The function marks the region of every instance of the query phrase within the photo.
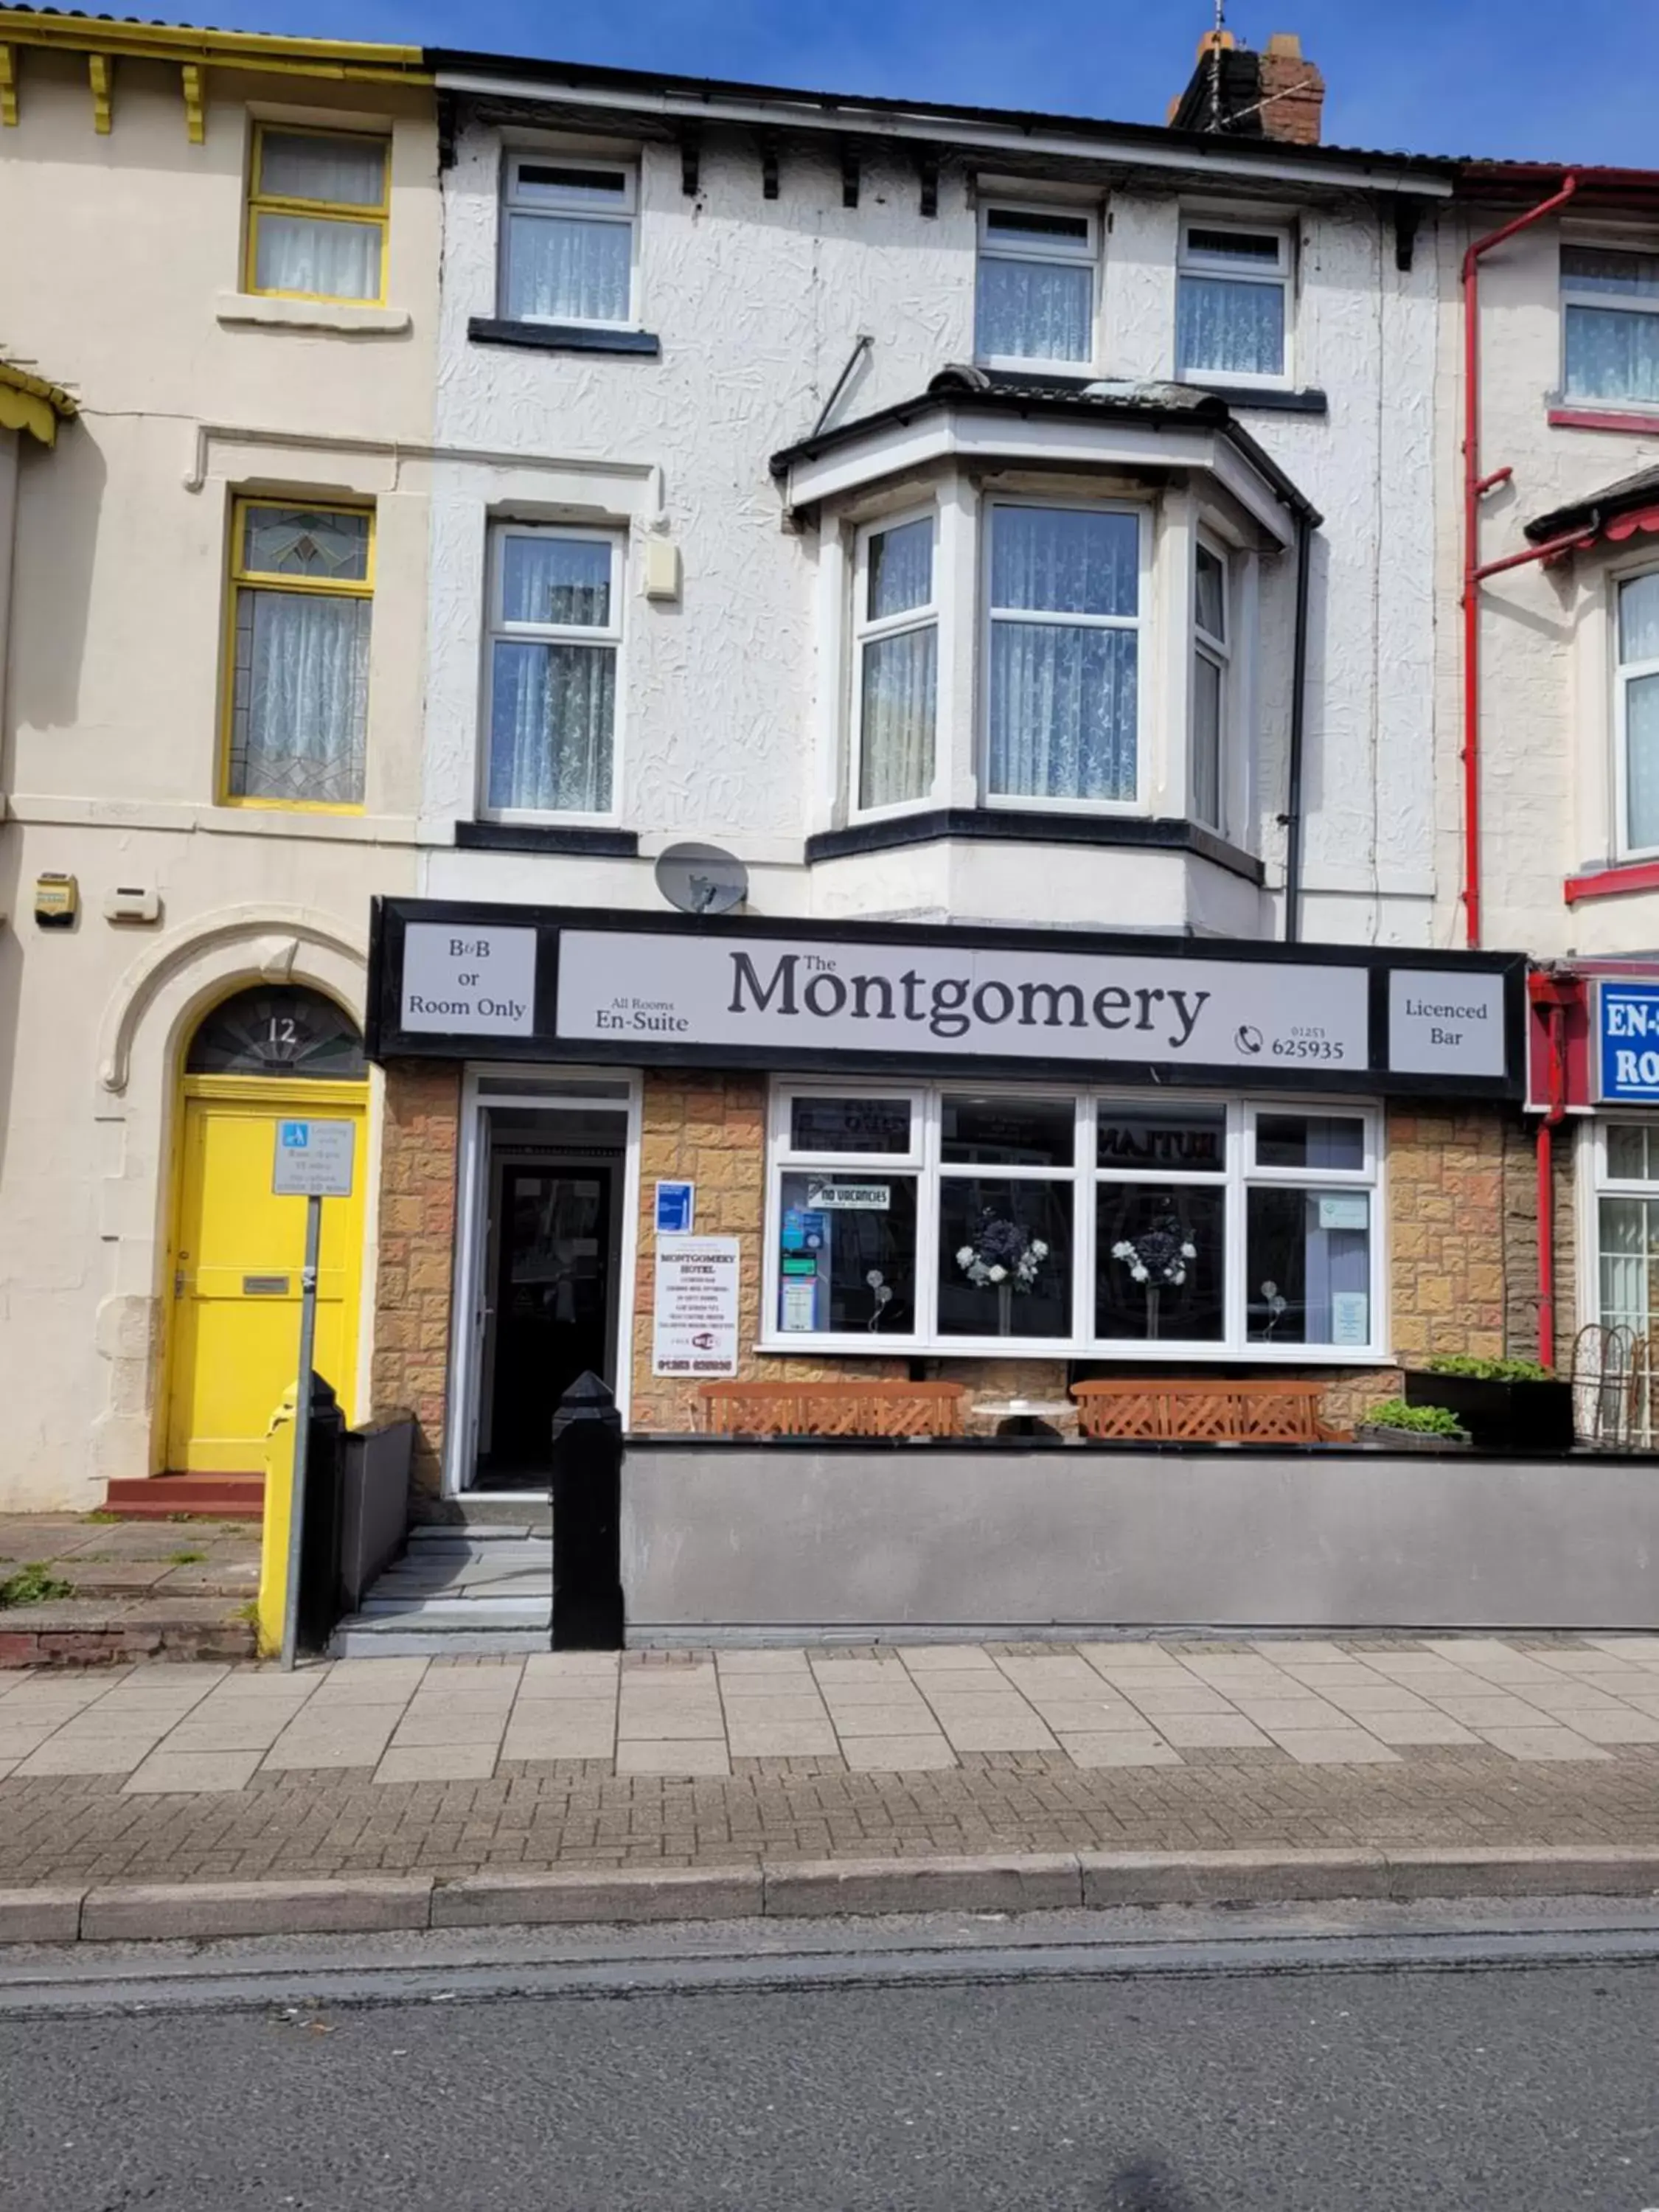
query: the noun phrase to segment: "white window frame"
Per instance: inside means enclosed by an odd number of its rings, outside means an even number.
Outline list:
[[[1152,717],[1148,696],[1154,677],[1152,659],[1153,533],[1151,506],[1130,501],[998,495],[981,503],[979,587],[981,600],[977,769],[982,804],[986,808],[1109,816],[1131,816],[1147,813],[1153,776],[1148,756]],[[1135,794],[1132,799],[1111,800],[997,793],[991,789],[990,668],[994,624],[1000,621],[1134,631],[1138,640]],[[1123,514],[1134,517],[1138,525],[1138,598],[1133,616],[1099,616],[1035,610],[994,609],[991,594],[997,512],[1007,508]]]
[[[1231,726],[1233,720],[1233,650],[1230,635],[1234,626],[1231,562],[1225,547],[1202,530],[1196,537],[1194,558],[1193,622],[1193,660],[1204,659],[1215,667],[1219,675],[1216,773],[1216,819],[1201,824],[1224,837],[1228,829]],[[1224,635],[1218,636],[1204,628],[1200,621],[1197,577],[1199,555],[1205,554],[1219,563],[1222,616]],[[1191,795],[1197,788],[1197,687],[1194,683],[1189,696],[1188,736],[1188,813],[1194,821],[1201,821]]]
[[[1650,1180],[1613,1176],[1607,1164],[1607,1135],[1614,1127],[1642,1127],[1652,1133],[1659,1129],[1652,1115],[1638,1109],[1610,1110],[1586,1119],[1579,1127],[1576,1182],[1580,1196],[1577,1211],[1578,1248],[1582,1255],[1578,1270],[1580,1325],[1606,1325],[1602,1299],[1601,1207],[1603,1199],[1634,1198],[1659,1202],[1659,1177]],[[1654,1316],[1652,1325],[1659,1325],[1659,1316]]]
[[[501,183],[498,285],[500,313],[508,320],[599,330],[637,330],[640,325],[639,163],[613,155],[595,155],[576,149],[518,147],[506,149]],[[513,307],[511,278],[511,217],[516,216],[626,225],[629,234],[629,292],[628,313],[621,319],[526,315]],[[566,205],[546,198],[526,203],[517,196],[519,173],[526,164],[568,167],[615,174],[623,179],[623,194],[615,210],[573,197]]]
[[[1213,1091],[1138,1091],[1125,1085],[982,1079],[962,1073],[911,1083],[792,1074],[773,1079],[769,1113],[760,1352],[808,1358],[884,1352],[939,1358],[1057,1358],[1180,1364],[1202,1359],[1224,1363],[1358,1367],[1390,1364],[1386,1175],[1380,1108],[1374,1100],[1322,1096],[1242,1096]],[[915,1328],[908,1334],[884,1331],[784,1333],[779,1326],[782,1176],[816,1168],[862,1179],[908,1174],[917,1180]],[[959,1177],[1073,1185],[1072,1335],[1050,1339],[942,1334],[939,1329],[937,1263],[943,1181]],[[1094,1335],[1097,1188],[1101,1182],[1208,1185],[1225,1191],[1228,1229],[1224,1267],[1225,1325],[1220,1339],[1194,1340],[1103,1338]],[[1248,1334],[1248,1191],[1264,1187],[1365,1192],[1370,1200],[1368,1312],[1371,1336],[1366,1346],[1250,1340]],[[1077,1141],[1070,1167],[948,1164],[942,1160],[942,1100],[966,1091],[975,1095],[1073,1102]],[[1221,1173],[1096,1165],[1097,1120],[1101,1108],[1152,1098],[1225,1108],[1224,1166]],[[904,1154],[792,1149],[790,1102],[798,1097],[906,1098],[910,1103],[910,1146]],[[1358,1118],[1364,1125],[1364,1164],[1360,1169],[1255,1168],[1253,1164],[1256,1122],[1263,1114]]]
[[[1176,380],[1240,387],[1289,388],[1293,383],[1294,302],[1292,234],[1290,225],[1268,220],[1255,223],[1237,216],[1214,216],[1200,210],[1187,210],[1179,216],[1173,373]],[[1180,359],[1180,286],[1188,276],[1279,287],[1283,295],[1283,352],[1279,373],[1231,371],[1206,367],[1185,368]],[[1189,246],[1189,233],[1195,229],[1274,239],[1277,247],[1276,265],[1270,270],[1264,264],[1243,264],[1223,256],[1212,256]]]
[[[1626,663],[1621,657],[1620,632],[1621,597],[1625,586],[1659,574],[1650,557],[1634,565],[1608,571],[1608,648],[1611,664],[1613,773],[1615,812],[1614,853],[1620,860],[1649,858],[1659,854],[1659,842],[1638,846],[1630,837],[1627,696],[1632,682],[1649,677],[1659,677],[1659,658]]]
[[[501,518],[489,526],[483,680],[483,702],[477,784],[477,819],[505,823],[611,825],[622,820],[624,714],[623,648],[627,538],[625,531],[520,522]],[[605,811],[490,807],[488,804],[493,743],[495,647],[498,641],[604,647],[612,649],[616,663],[611,747],[611,807]],[[508,623],[502,616],[505,544],[513,538],[550,538],[607,544],[611,550],[610,622],[604,625]]]
[[[850,674],[848,819],[855,822],[883,820],[934,806],[941,774],[942,732],[939,702],[942,655],[939,519],[937,506],[931,502],[885,514],[860,525],[855,532],[852,577]],[[862,806],[864,661],[865,648],[872,642],[927,627],[935,633],[935,698],[933,775],[929,786],[915,797],[872,807]],[[867,616],[870,546],[877,537],[924,520],[932,525],[931,596],[926,605],[873,620]]]
[[[1659,296],[1645,301],[1589,289],[1576,289],[1565,268],[1558,263],[1559,310],[1559,390],[1563,404],[1577,410],[1613,414],[1635,413],[1659,417],[1659,401],[1628,397],[1573,394],[1568,387],[1568,311],[1573,307],[1649,315],[1659,321]],[[1561,240],[1561,253],[1569,249],[1653,258],[1659,255],[1659,240],[1649,234],[1641,237],[1574,234],[1568,232]]]
[[[1100,218],[1097,208],[1068,201],[1029,200],[994,193],[981,201],[976,219],[975,361],[982,365],[1025,372],[1054,371],[1073,376],[1092,371],[1099,355],[1099,324],[1103,290],[1100,274]],[[987,258],[1044,263],[1087,269],[1090,277],[1089,350],[1079,358],[994,354],[981,350],[978,341],[978,262]],[[1086,225],[1085,239],[1073,243],[1036,237],[1018,244],[1012,238],[995,236],[989,222],[994,213],[1050,217],[1060,216],[1079,219]]]

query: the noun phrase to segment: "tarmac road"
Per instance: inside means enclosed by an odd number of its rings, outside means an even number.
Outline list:
[[[0,2203],[7,2212],[224,2212],[292,2206],[315,2212],[396,2204],[401,2212],[1400,2212],[1423,2204],[1468,2212],[1650,2212],[1659,2204],[1659,1915],[1608,1905],[1495,1943],[1490,1911],[1473,1937],[1375,1908],[1312,1942],[1310,1914],[1249,1917],[1150,1914],[826,1931],[639,1931],[600,1941],[493,1934],[487,1941],[291,1947],[118,1954],[124,1980],[85,1955],[8,1966],[0,1994]]]

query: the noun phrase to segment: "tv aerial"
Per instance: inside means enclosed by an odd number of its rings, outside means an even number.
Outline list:
[[[669,847],[657,859],[654,873],[657,887],[666,901],[681,911],[697,915],[722,914],[740,906],[747,897],[748,875],[742,861],[719,847],[690,841]]]

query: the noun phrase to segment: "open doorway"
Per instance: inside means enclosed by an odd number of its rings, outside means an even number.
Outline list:
[[[618,1391],[623,1352],[623,1290],[629,1243],[630,1103],[626,1080],[568,1081],[538,1096],[532,1080],[508,1078],[478,1091],[470,1149],[470,1284],[459,1310],[471,1316],[462,1452],[455,1486],[491,1492],[546,1488],[550,1479],[550,1428],[562,1395],[581,1374],[591,1370]]]

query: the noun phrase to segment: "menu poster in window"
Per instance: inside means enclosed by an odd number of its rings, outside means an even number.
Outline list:
[[[740,1274],[740,1241],[725,1237],[677,1237],[656,1252],[653,1332],[653,1373],[659,1376],[719,1376],[737,1373]]]

